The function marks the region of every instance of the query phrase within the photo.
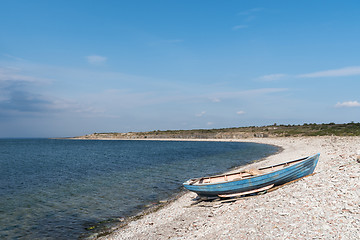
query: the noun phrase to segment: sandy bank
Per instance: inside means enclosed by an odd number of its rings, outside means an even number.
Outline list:
[[[253,165],[263,166],[299,158],[317,153],[321,153],[320,159],[314,175],[266,194],[240,200],[233,203],[208,203],[191,206],[196,195],[189,192],[174,202],[156,212],[145,216],[138,220],[131,222],[126,226],[101,239],[360,239],[360,163],[356,162],[357,152],[360,148],[360,137],[300,137],[298,138],[260,138],[235,140],[246,142],[254,142],[277,145],[285,149],[281,152]]]

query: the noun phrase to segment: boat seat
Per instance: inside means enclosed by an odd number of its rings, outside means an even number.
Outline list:
[[[247,169],[243,171],[254,176],[259,175],[263,174],[262,173],[262,171],[257,169]]]
[[[211,182],[210,179],[206,178],[201,178],[199,182],[199,184],[206,183],[210,183]]]
[[[244,179],[241,177],[236,178],[232,179],[232,181],[238,181]]]

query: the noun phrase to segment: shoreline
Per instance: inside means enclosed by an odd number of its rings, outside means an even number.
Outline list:
[[[157,202],[150,205],[146,205],[143,209],[138,212],[136,212],[132,215],[120,218],[120,220],[115,227],[102,227],[98,224],[94,224],[92,227],[96,227],[100,226],[99,231],[91,234],[83,234],[82,239],[101,239],[102,236],[106,236],[110,235],[117,230],[121,229],[125,227],[132,222],[140,219],[147,215],[151,214],[159,210],[176,201],[183,196],[190,192],[181,185],[178,190],[166,199],[162,199]],[[118,140],[123,141],[174,141],[199,142],[246,142],[244,141],[239,141],[239,139],[179,139],[175,138],[171,139],[112,139],[105,138],[93,139],[81,139],[78,138],[69,140],[85,140],[114,141]],[[239,169],[252,165],[255,163],[259,163],[267,159],[270,156],[254,160],[252,163],[238,166],[232,167],[225,171],[218,174],[222,174],[239,171]],[[274,155],[278,154],[284,150],[281,146],[270,144],[265,145],[271,145],[279,149],[274,153],[269,156]],[[257,144],[262,144],[261,142]]]
[[[356,153],[360,148],[360,137],[302,137],[239,139],[184,139],[188,141],[203,141],[254,142],[262,144],[268,144],[282,147],[283,151],[270,156],[263,160],[250,164],[253,167],[265,166],[299,158],[320,152],[321,156],[314,175],[266,194],[218,206],[213,204],[206,207],[190,206],[197,194],[190,192],[186,193],[156,210],[127,223],[126,226],[114,229],[110,234],[97,239],[208,239],[231,238],[263,239],[286,238],[306,239],[311,238],[332,238],[355,239],[360,238],[360,231],[358,227],[360,223],[360,163],[356,163]],[[249,166],[249,165],[239,167],[236,171]],[[177,142],[183,139],[172,139]],[[169,139],[158,139],[164,141]]]

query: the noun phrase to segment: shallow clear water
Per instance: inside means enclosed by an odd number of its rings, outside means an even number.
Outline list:
[[[90,233],[86,229],[101,222],[131,215],[143,209],[147,204],[168,198],[173,194],[181,190],[182,182],[190,178],[223,172],[232,167],[243,165],[275,153],[278,149],[273,146],[250,143],[218,142],[131,141],[96,141],[41,139],[18,139],[14,140],[2,139],[0,143],[0,239],[75,239],[83,234]]]

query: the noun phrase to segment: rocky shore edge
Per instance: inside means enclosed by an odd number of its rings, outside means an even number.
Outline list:
[[[314,175],[266,194],[229,203],[211,203],[193,205],[196,194],[188,192],[158,209],[131,221],[107,235],[97,239],[235,239],[239,238],[250,239],[336,239],[360,239],[360,172],[360,163],[358,162],[360,146],[360,137],[342,137],[326,136],[324,137],[302,137],[239,139],[230,141],[253,142],[276,145],[281,147],[285,150],[262,161],[254,163],[252,167],[256,167],[274,164],[314,154],[320,152],[321,156]]]

